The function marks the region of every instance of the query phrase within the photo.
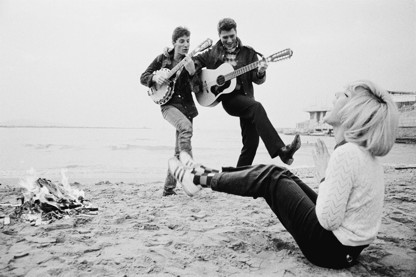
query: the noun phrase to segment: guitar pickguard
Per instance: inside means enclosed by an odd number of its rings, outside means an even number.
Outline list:
[[[215,85],[211,87],[210,91],[216,96],[223,92],[225,90],[230,87],[231,83],[231,80],[224,82],[224,85],[218,86],[220,85]]]
[[[219,103],[218,99],[221,95],[225,94],[230,93],[235,89],[236,83],[236,79],[226,80],[225,76],[231,72],[235,69],[229,64],[225,62],[216,69],[203,69],[200,76],[203,84],[203,88],[201,93],[196,94],[196,98],[200,105],[213,107]]]

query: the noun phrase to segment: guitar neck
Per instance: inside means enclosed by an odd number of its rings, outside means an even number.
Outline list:
[[[233,79],[239,76],[256,68],[257,68],[261,61],[257,61],[250,64],[240,68],[236,70],[225,75],[224,76],[226,81]]]
[[[167,76],[167,79],[169,79],[179,70],[184,66],[185,62],[185,58],[181,60],[175,67],[171,69]],[[193,50],[192,52],[187,55],[187,56],[192,57],[194,54],[195,56],[196,50]]]
[[[224,74],[225,81],[227,81],[237,77],[258,67],[258,65],[263,61],[259,60],[257,61],[245,66],[238,69],[225,75]],[[274,62],[289,58],[293,55],[293,51],[289,49],[284,50],[271,55],[266,58],[265,57],[266,62]]]

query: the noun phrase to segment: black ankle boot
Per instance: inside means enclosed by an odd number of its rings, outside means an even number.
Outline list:
[[[301,142],[300,137],[298,134],[296,134],[294,139],[291,144],[287,145],[283,147],[282,148],[279,155],[282,161],[283,162],[288,165],[290,165],[294,162],[293,155],[301,146]]]

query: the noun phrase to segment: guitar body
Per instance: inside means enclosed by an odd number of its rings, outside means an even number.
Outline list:
[[[169,82],[161,85],[159,85],[156,83],[150,88],[149,89],[148,94],[155,103],[159,105],[162,105],[168,102],[172,97],[174,92],[173,87],[174,87],[174,83],[173,82]],[[170,71],[170,70],[166,68],[163,68],[155,72],[156,75],[160,75],[166,77],[167,77]]]
[[[222,95],[230,93],[235,90],[236,84],[236,79],[234,78],[225,82],[224,75],[228,74],[234,71],[234,69],[232,65],[228,63],[224,63],[217,68],[213,70],[207,69],[202,69],[200,77],[202,82],[203,87],[202,92],[196,94],[196,98],[198,102],[201,106],[209,107],[213,107],[219,103],[218,98]]]

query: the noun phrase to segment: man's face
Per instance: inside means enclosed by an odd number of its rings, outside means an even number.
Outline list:
[[[188,36],[181,36],[183,37],[179,37],[173,44],[175,51],[175,53],[182,54],[180,55],[185,55],[188,53],[189,49],[190,41],[190,37]]]
[[[228,50],[230,50],[236,47],[237,43],[237,33],[235,29],[232,29],[228,31],[221,31],[221,33],[219,35],[221,41],[224,47]]]

